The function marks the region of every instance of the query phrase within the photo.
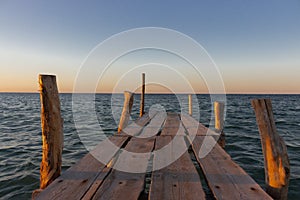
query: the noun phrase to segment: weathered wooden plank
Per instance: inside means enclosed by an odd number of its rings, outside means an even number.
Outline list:
[[[153,169],[152,178],[150,188],[149,199],[153,200],[168,199],[172,200],[179,199],[205,199],[205,194],[202,188],[201,182],[198,174],[196,168],[195,168],[187,151],[180,152],[180,149],[187,149],[183,136],[158,136],[156,140],[156,144],[155,148],[157,152],[154,155]],[[165,165],[167,165],[166,167],[159,170],[158,169]],[[168,145],[167,149],[161,150],[161,149],[167,146]]]
[[[81,159],[78,163],[71,167],[59,177],[42,192],[36,199],[60,199],[69,197],[75,199],[80,199],[87,191],[91,186],[96,187],[92,185],[95,179],[97,179],[101,171],[106,170],[105,165],[100,162],[100,160],[108,163],[112,159],[115,154],[128,138],[125,134],[116,134],[108,139],[116,146],[112,149],[110,148],[114,147],[108,142],[102,142],[95,147],[92,151]],[[130,133],[130,135],[134,135],[140,132],[143,128],[150,120],[150,119],[147,113],[140,118],[135,121],[135,124],[139,127],[131,127],[130,125],[125,128],[127,133]]]
[[[109,173],[111,172],[112,168],[111,168],[117,158],[117,156],[111,160],[111,161],[101,172],[97,177],[95,181],[92,184],[88,190],[81,199],[82,200],[88,200],[92,199],[94,195]]]
[[[187,135],[183,132],[179,131],[181,125],[179,115],[176,113],[167,113],[167,117],[165,121],[164,128],[162,130],[161,135],[163,136],[167,136],[167,135],[171,136],[175,136],[177,133],[178,137],[179,135],[183,136]]]
[[[139,134],[143,129],[146,124],[154,117],[155,117],[156,113],[152,116],[152,118],[149,117],[149,113],[147,113],[145,114],[133,123],[129,124],[127,127],[116,134],[114,135],[119,136],[134,136]]]
[[[71,167],[66,171],[51,184],[42,192],[35,198],[39,199],[43,200],[48,199],[80,199],[86,192],[94,181],[98,174],[104,169],[105,165],[102,163],[90,153],[89,153],[81,159],[77,164]],[[129,137],[116,137],[114,136],[108,139],[117,146],[121,147],[128,138]],[[99,145],[92,151],[97,152],[99,156],[106,149]],[[116,147],[114,150],[105,155],[109,162],[109,155],[112,158],[118,150]],[[107,142],[104,144],[108,144]]]
[[[231,157],[218,145],[214,145],[212,148],[207,144],[210,140],[211,144],[210,145],[216,144],[212,136],[200,136],[206,133],[197,133],[201,130],[205,132],[207,131],[204,129],[193,129],[187,129],[190,135],[196,135],[192,143],[193,150],[205,176],[209,186],[216,199],[272,199],[241,167],[231,159]],[[194,124],[189,123],[190,127],[198,127],[197,122],[193,121]],[[190,131],[196,131],[197,135],[194,133],[190,133]],[[208,151],[210,152],[200,152],[200,148],[203,151]],[[202,143],[205,141],[205,144]]]
[[[92,199],[95,194],[104,180],[111,171],[112,169],[111,167],[113,166],[118,158],[116,157],[114,157],[111,161],[101,172],[93,183],[89,189],[85,194],[82,199],[83,200],[87,200]],[[137,135],[150,120],[148,113],[146,114],[145,114],[136,121],[136,123],[133,123],[129,125],[120,133],[115,134],[116,138],[117,137],[121,135],[128,135],[125,133],[128,133],[130,135]],[[97,156],[97,151],[96,151],[92,153],[96,158]],[[101,156],[101,154],[98,155]],[[148,124],[147,127],[149,126]]]
[[[162,126],[165,121],[167,114],[164,112],[158,112],[153,118],[150,122],[143,130],[140,135],[139,135],[136,137],[142,138],[146,138],[154,136],[160,131]]]
[[[150,138],[132,138],[125,147],[125,151],[122,152],[117,160],[111,173],[107,176],[94,196],[93,199],[125,199],[138,199],[139,195],[140,195],[144,188],[144,183],[145,175],[153,146],[154,148],[155,137]],[[132,171],[133,173],[128,172],[116,170],[116,169]]]
[[[207,128],[202,124],[200,123],[192,117],[186,114],[182,114],[181,116],[181,120],[184,126],[188,131],[189,136],[191,136],[193,137],[197,135],[200,136],[207,136],[205,135],[212,136],[218,136],[220,135],[211,130]]]
[[[290,168],[288,155],[286,146],[283,139],[278,135],[276,128],[273,114],[271,100],[269,99],[255,99],[251,102],[254,109],[259,130],[261,138],[261,142],[264,156],[265,170],[265,179],[267,187],[266,189],[267,193],[271,195],[275,199],[288,199],[288,189],[290,173]]]
[[[203,158],[196,156],[199,163],[207,180],[208,184],[214,195],[216,199],[272,199],[243,169],[234,162],[231,158],[219,145],[215,145],[211,152]],[[204,140],[204,136],[196,136],[193,142],[193,150],[195,155],[199,155],[200,148]],[[205,137],[211,137],[210,135]]]

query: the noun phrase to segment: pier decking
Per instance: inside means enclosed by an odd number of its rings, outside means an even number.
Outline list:
[[[206,182],[213,195],[216,199],[272,199],[240,166],[236,164],[226,152],[218,144],[214,145],[212,149],[207,155],[203,157],[199,155],[199,151],[205,150],[203,142],[215,140],[216,133],[208,129],[190,116],[186,114],[180,115],[176,113],[165,113],[159,112],[150,117],[147,113],[135,122],[140,126],[134,126],[128,125],[122,133],[117,133],[108,139],[121,149],[115,149],[107,165],[100,162],[96,157],[103,155],[104,147],[99,145],[90,153],[85,156],[75,165],[71,167],[55,180],[45,189],[35,198],[37,199],[130,199],[206,199],[207,193],[203,189],[203,181],[200,177],[198,167],[202,172]],[[137,167],[138,164],[139,173],[130,173],[117,170],[115,166]],[[125,150],[138,153],[139,156],[125,154]],[[150,185],[149,192],[145,192],[146,182]],[[161,150],[165,152],[161,153],[156,153]],[[149,170],[149,167],[153,169],[158,170]],[[171,147],[165,149],[166,146]],[[197,159],[193,161],[192,158]]]

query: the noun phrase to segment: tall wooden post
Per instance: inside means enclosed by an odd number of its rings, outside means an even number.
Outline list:
[[[133,93],[126,91],[124,93],[124,103],[122,112],[119,124],[118,131],[119,132],[120,132],[127,126],[129,121],[132,108],[133,104],[134,97],[134,93]]]
[[[145,89],[145,73],[142,73],[142,89],[141,94],[140,109],[140,117],[143,116],[144,112],[144,103]]]
[[[224,128],[224,108],[225,106],[223,102],[214,102],[214,106],[215,120],[215,128],[218,133],[220,133],[220,136],[218,140],[218,144],[222,147],[225,148],[225,135],[223,130]]]
[[[56,81],[56,77],[52,75],[39,75],[40,94],[41,106],[41,123],[42,133],[43,151],[42,160],[40,168],[40,188],[43,189],[49,185],[53,180],[60,176],[61,170],[62,157],[63,141],[63,120],[61,117],[60,103],[58,91]]]
[[[287,199],[290,173],[290,168],[288,155],[286,146],[283,140],[278,134],[276,130],[272,108],[271,99],[255,99],[251,102],[254,109],[256,115],[256,119],[260,134],[261,138],[261,142],[264,156],[265,170],[265,180],[267,187],[266,192],[275,199]]]
[[[192,96],[190,93],[188,96],[189,110],[189,115],[193,116],[192,115]]]

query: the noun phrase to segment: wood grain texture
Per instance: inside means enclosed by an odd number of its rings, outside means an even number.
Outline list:
[[[148,113],[145,114],[137,120],[135,122],[131,123],[130,124],[126,126],[127,127],[116,134],[114,135],[119,136],[135,136],[140,134],[144,127],[152,118],[150,118]],[[156,114],[153,114],[155,115],[151,117],[155,117]]]
[[[151,154],[151,152],[154,147],[155,138],[153,137],[151,138],[132,138],[126,146],[124,151],[120,154],[114,166],[114,168],[111,172],[103,182],[100,187],[94,195],[93,199],[116,199],[137,199],[140,195],[144,188],[144,183],[145,175],[148,164]],[[124,171],[117,170],[115,169],[132,170],[139,173],[132,173]]]
[[[231,158],[219,145],[215,145],[211,152],[207,156],[203,158],[197,157],[199,163],[207,180],[209,186],[216,199],[272,199],[241,167],[234,162]],[[196,136],[193,142],[193,150],[196,156],[198,155],[202,144],[204,140],[204,136]],[[205,137],[211,137],[210,135]]]
[[[145,176],[152,152],[153,156],[153,169],[150,188],[149,199],[205,199],[205,193],[203,191],[199,175],[191,159],[190,155],[187,151],[188,147],[186,142],[191,141],[192,149],[203,172],[209,186],[213,194],[216,199],[272,199],[242,168],[238,166],[222,148],[218,145],[213,145],[210,150],[205,142],[209,142],[216,144],[215,136],[219,135],[213,131],[208,129],[188,115],[180,115],[173,113],[168,113],[166,117],[163,113],[158,113],[151,118],[146,114],[135,123],[142,129],[137,130],[137,126],[127,126],[129,134],[148,137],[149,138],[124,136],[123,137],[122,132],[113,136],[108,139],[117,146],[107,151],[109,146],[108,143],[100,144],[76,164],[59,177],[42,192],[37,198],[40,199],[81,199],[85,200],[92,199],[139,199],[145,187]],[[208,154],[204,157],[199,154],[201,148],[201,151],[209,150]],[[108,164],[103,164],[98,160],[104,160]],[[159,132],[160,126],[163,126],[160,135]],[[118,150],[122,145],[124,149]],[[190,138],[186,141],[185,138]]]
[[[218,101],[214,102],[214,106],[215,120],[215,127],[216,131],[221,132],[223,131],[224,125],[224,110],[225,106],[223,102],[216,102]]]
[[[99,161],[101,160],[106,163],[113,164],[110,161],[119,150],[120,147],[129,139],[128,135],[115,134],[115,135],[107,139],[110,142],[102,142],[95,147],[92,151],[81,159],[78,163],[71,167],[59,177],[42,192],[40,194],[36,194],[36,199],[79,199],[83,197],[88,191],[91,188],[97,189],[100,184],[102,180],[108,172],[105,165]],[[150,120],[148,114],[145,114],[144,116],[136,120],[135,123],[141,129],[132,128],[131,130],[130,126],[127,126],[127,131],[132,134],[137,134]],[[111,149],[112,146],[109,144],[114,144],[115,148]],[[92,196],[93,194],[96,192],[92,192]],[[88,195],[84,196],[87,197]]]
[[[200,123],[192,117],[186,114],[182,114],[181,117],[182,124],[184,125],[184,126],[188,131],[189,136],[191,136],[193,137],[197,135],[200,136],[207,136],[205,135],[212,136],[218,136],[220,135],[210,129],[206,128],[203,124]]]
[[[153,118],[150,122],[137,137],[142,138],[146,138],[150,137],[155,136],[158,134],[161,129],[164,122],[165,122],[166,116],[167,116],[165,112],[158,112]]]
[[[205,195],[203,190],[199,176],[196,169],[193,164],[191,159],[187,151],[188,147],[186,145],[183,134],[185,136],[184,130],[180,123],[174,115],[169,115],[166,121],[166,125],[161,132],[168,133],[168,135],[157,136],[154,155],[152,179],[150,188],[149,199],[153,200],[168,199],[205,199]],[[178,124],[168,124],[174,121]],[[173,127],[180,127],[179,130],[176,128]],[[176,133],[178,130],[181,134]],[[172,134],[171,131],[176,131]]]
[[[206,146],[208,141],[212,141],[215,140],[212,135],[202,136],[208,131],[200,125],[201,129],[195,130],[192,128],[187,130],[188,132],[196,130],[197,134],[192,142],[192,148],[196,156],[197,160],[200,165],[208,184],[213,194],[216,199],[272,199],[242,168],[235,163],[227,153],[218,145],[214,145],[211,149]],[[190,121],[189,127],[197,127],[198,125],[196,121]],[[201,154],[200,149],[203,151],[209,150],[209,154]],[[199,131],[204,131],[205,133],[199,133]],[[196,133],[188,133],[194,135]],[[199,155],[207,155],[204,157]],[[205,141],[205,144],[202,143]]]
[[[182,126],[180,122],[180,118],[178,114],[176,113],[167,113],[167,117],[165,122],[164,127],[161,132],[162,137],[163,136],[167,136],[167,135],[172,136],[179,135],[183,136],[187,135],[183,132],[179,131],[180,127]]]
[[[224,124],[224,114],[225,104],[222,102],[216,102],[218,101],[214,102],[214,106],[215,120],[215,129],[220,135],[220,136],[217,141],[219,145],[223,148],[225,148],[225,141]]]
[[[42,161],[40,167],[40,188],[43,189],[45,188],[59,176],[61,172],[62,157],[63,141],[63,121],[61,117],[60,103],[56,81],[56,77],[51,75],[39,75],[40,94],[41,106],[41,116],[42,138],[43,148],[42,157]]]
[[[130,91],[125,91],[124,94],[124,103],[120,120],[118,128],[118,132],[120,132],[128,125],[132,108],[133,104],[134,97],[134,93],[128,92]]]
[[[252,103],[256,116],[257,123],[259,130],[261,138],[261,142],[264,156],[265,170],[265,179],[267,187],[266,191],[275,199],[287,199],[290,174],[290,168],[288,155],[286,146],[282,138],[278,134],[276,129],[275,122],[273,114],[271,100],[269,99],[253,99]]]
[[[105,168],[105,164],[102,163],[90,153],[86,154],[79,162],[71,167],[66,171],[51,184],[42,192],[38,195],[36,199],[42,199],[40,200],[51,199],[81,199],[84,194],[85,194],[97,177],[101,171]],[[128,138],[129,137],[114,136],[108,139],[117,146],[121,147]],[[104,148],[99,144],[93,151],[98,153],[100,155]],[[116,147],[115,152],[108,152],[112,159],[113,155],[114,156],[118,149]]]

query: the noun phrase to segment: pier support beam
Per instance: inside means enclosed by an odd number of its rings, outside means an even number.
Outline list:
[[[59,176],[61,172],[62,154],[63,146],[63,120],[61,117],[60,103],[58,91],[56,81],[56,77],[52,75],[39,75],[40,94],[41,108],[41,121],[43,149],[42,160],[40,168],[40,188],[42,189],[46,188],[49,184]]]
[[[119,124],[118,131],[119,132],[120,132],[127,126],[129,121],[132,108],[133,104],[134,97],[134,93],[128,92],[130,91],[125,91],[124,94],[124,103],[122,112]]]
[[[224,110],[225,106],[223,102],[216,102],[218,101],[214,102],[214,106],[215,120],[215,126],[216,132],[220,133],[220,136],[218,140],[218,144],[223,148],[225,148],[225,135],[223,130],[224,128]]]
[[[189,115],[192,116],[193,111],[192,110],[192,106],[193,108],[192,103],[192,94],[189,94],[188,96],[189,110]]]
[[[281,199],[279,200],[287,199],[290,173],[290,168],[288,155],[286,146],[283,140],[278,134],[276,130],[272,108],[271,99],[255,99],[251,102],[254,109],[256,115],[256,119],[260,134],[261,138],[261,142],[264,156],[265,170],[265,179],[267,187],[266,192],[275,199]]]
[[[144,103],[145,89],[145,73],[142,73],[142,89],[141,93],[140,108],[140,117],[141,117],[143,116],[145,112],[144,111]]]

